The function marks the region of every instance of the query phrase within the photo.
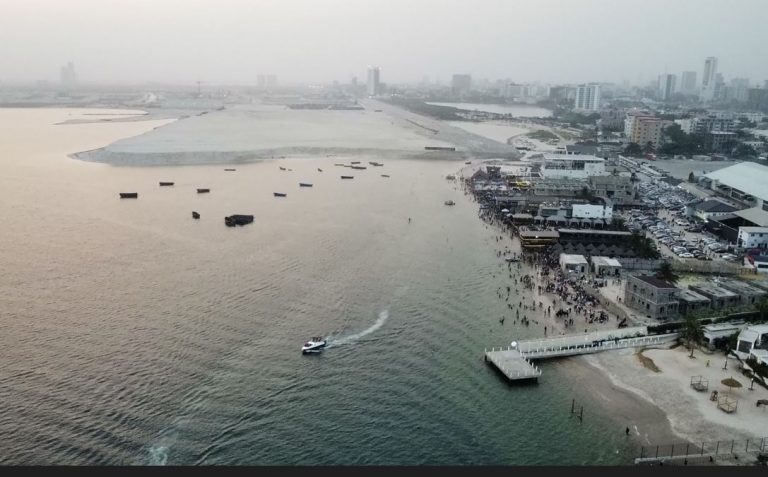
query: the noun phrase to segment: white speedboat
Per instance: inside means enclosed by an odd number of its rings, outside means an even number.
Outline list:
[[[326,346],[327,342],[321,337],[313,337],[305,343],[302,347],[302,354],[310,353],[314,353],[321,352]]]

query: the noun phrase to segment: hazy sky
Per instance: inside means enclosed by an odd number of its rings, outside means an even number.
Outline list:
[[[167,81],[192,84],[196,81],[252,83],[258,74],[276,74],[281,82],[349,80],[353,74],[364,81],[367,64],[380,65],[384,82],[418,81],[424,78],[448,80],[451,74],[469,72],[476,78],[510,78],[516,81],[576,82],[588,81],[648,81],[665,71],[697,70],[700,78],[705,56],[718,56],[720,70],[726,78],[748,77],[755,83],[768,79],[768,0],[220,0],[0,0],[0,81],[58,79],[60,66],[72,60],[82,81],[119,82]]]

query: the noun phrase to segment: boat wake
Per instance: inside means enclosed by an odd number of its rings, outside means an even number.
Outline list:
[[[379,313],[378,318],[370,327],[358,333],[337,338],[331,337],[328,338],[328,343],[326,347],[327,348],[349,344],[354,342],[376,331],[382,327],[388,318],[389,316],[388,310],[384,310]]]

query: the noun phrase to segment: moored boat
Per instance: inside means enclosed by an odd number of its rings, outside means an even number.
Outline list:
[[[236,171],[236,169],[232,168],[225,168],[224,171]]]
[[[300,187],[313,187],[313,184],[309,183],[299,183]]]
[[[453,200],[448,200],[443,203],[448,206],[452,206],[456,204],[455,203]]]
[[[273,193],[275,197],[286,197],[287,195],[288,194],[284,193],[275,192]]]
[[[360,161],[350,161],[350,164],[360,164]]]
[[[194,211],[193,210],[192,215],[193,219],[198,219],[200,218],[200,214],[198,212]]]
[[[341,179],[354,179],[354,176],[341,176]]]
[[[389,178],[390,176],[386,174],[382,174],[381,177]]]
[[[159,186],[163,187],[164,186],[173,186],[174,184],[174,182],[159,182]]]
[[[232,227],[245,225],[253,222],[255,216],[251,215],[246,215],[237,214],[225,217],[225,223],[228,227]]]
[[[210,191],[210,189],[206,188],[198,188],[197,191],[198,194],[205,193],[209,193]]]
[[[313,353],[317,353],[322,351],[326,347],[327,343],[322,337],[313,337],[304,344],[301,349],[302,354]]]
[[[365,166],[351,166],[352,169],[363,170],[368,168]]]
[[[322,172],[324,171],[320,168],[316,169],[319,171],[317,172]]]
[[[138,193],[134,192],[130,192],[132,193],[119,193],[119,195],[121,199],[126,198],[138,198]]]
[[[279,168],[281,171],[285,171],[286,169],[285,167],[279,166]]]

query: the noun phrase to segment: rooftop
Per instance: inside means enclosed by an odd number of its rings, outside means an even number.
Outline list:
[[[560,254],[560,262],[564,264],[586,264],[588,263],[586,259],[583,255],[566,254],[562,253],[564,254]]]
[[[739,231],[742,231],[746,233],[768,233],[768,227],[739,227]]]
[[[738,294],[750,296],[751,295],[762,295],[766,294],[766,291],[757,287],[755,287],[745,282],[736,280],[724,280],[719,283],[721,287]]]
[[[545,153],[543,156],[545,161],[577,161],[600,162],[605,162],[604,158],[599,158],[593,155],[583,154],[560,154]]]
[[[669,282],[658,278],[654,276],[641,275],[633,277],[644,282],[656,288],[667,289],[677,289],[677,287]]]
[[[533,238],[559,238],[559,233],[556,231],[533,231],[527,230],[529,231],[524,231],[520,232],[520,238],[530,239]]]
[[[705,212],[710,212],[714,213],[719,212],[732,212],[738,209],[726,203],[716,199],[709,199],[702,202],[695,206],[696,209]]]
[[[684,301],[690,303],[695,303],[710,302],[709,298],[694,291],[689,289],[681,289],[679,294],[679,298]]]
[[[711,331],[709,332],[728,330],[734,329],[738,329],[746,326],[744,322],[733,322],[729,323],[724,323],[708,324],[703,327],[705,331]]]
[[[616,259],[604,256],[592,256],[591,259],[593,265],[600,266],[621,267],[621,263]]]
[[[589,229],[578,229],[562,228],[558,230],[562,235],[563,233],[570,234],[595,235],[629,236],[633,233],[626,231],[613,231],[609,230]]]
[[[710,296],[713,298],[733,298],[739,296],[734,293],[713,283],[707,282],[700,282],[702,283],[691,284],[690,288],[706,296]]]
[[[753,196],[768,200],[768,190],[765,186],[768,181],[768,167],[751,162],[743,162],[738,164],[705,174],[705,177],[712,180],[717,180],[721,183],[739,190]]]
[[[768,212],[764,211],[761,207],[753,207],[751,208],[732,212],[733,214],[759,226],[764,227],[768,226]],[[765,195],[768,195],[768,187],[765,190]],[[765,178],[768,184],[768,177]]]

